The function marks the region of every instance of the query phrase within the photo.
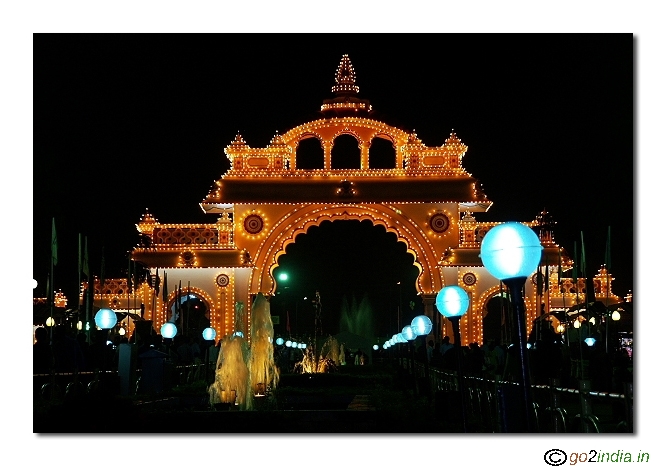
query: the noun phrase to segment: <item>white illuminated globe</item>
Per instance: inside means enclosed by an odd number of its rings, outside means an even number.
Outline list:
[[[441,289],[437,294],[435,303],[440,314],[447,318],[456,317],[460,317],[466,313],[469,307],[469,297],[466,291],[462,288],[458,286],[448,286]]]
[[[53,317],[48,317],[46,320],[46,325],[47,327],[51,327],[55,325],[55,319],[54,321]]]
[[[177,328],[175,324],[171,322],[166,322],[168,323],[163,324],[160,331],[161,334],[164,338],[168,338],[172,339],[176,336],[177,332]]]
[[[285,346],[288,347],[292,347],[292,343],[293,344],[289,339],[287,342],[286,340]]]
[[[202,335],[203,339],[207,341],[211,341],[215,339],[216,335],[216,331],[213,327],[208,327],[203,330]]]
[[[411,326],[404,326],[401,333],[404,338],[408,341],[415,340],[416,336]]]
[[[527,278],[536,270],[540,262],[543,248],[537,235],[530,227],[518,222],[506,222],[490,229],[483,238],[480,249],[480,256],[484,266],[492,276],[500,280],[504,280],[512,278]]]
[[[411,323],[412,330],[416,336],[428,335],[432,329],[432,322],[427,316],[423,315],[419,315],[414,318]]]
[[[409,341],[401,334],[403,333],[399,333],[395,335],[398,343],[406,343]]]
[[[94,319],[97,326],[102,329],[111,329],[116,325],[117,321],[117,317],[114,311],[110,309],[104,308],[98,311],[95,316]]]
[[[373,344],[373,350],[378,350],[379,348],[379,346],[375,344],[374,346]]]
[[[276,340],[276,344],[279,346],[283,345],[285,342],[283,338],[282,337],[278,337]]]

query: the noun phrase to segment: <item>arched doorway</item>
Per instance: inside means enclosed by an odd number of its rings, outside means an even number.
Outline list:
[[[211,325],[210,312],[210,306],[200,292],[184,289],[181,291],[180,298],[175,294],[168,304],[169,318],[177,312],[177,318],[175,322],[178,328],[179,334],[197,339],[202,335],[203,330]]]
[[[271,301],[279,318],[278,331],[286,332],[287,312],[291,332],[313,334],[318,328],[323,335],[334,334],[347,330],[365,337],[391,336],[409,323],[416,313],[423,313],[423,307],[417,295],[415,286],[419,273],[414,256],[407,252],[407,246],[383,226],[374,224],[369,220],[353,220],[333,219],[311,226],[296,237],[294,242],[285,247],[285,254],[280,255],[277,267],[272,270],[277,282],[275,296]],[[315,292],[319,292],[321,307],[320,320],[321,328],[317,327],[316,309],[312,302]],[[410,307],[409,302],[415,302],[414,308]]]

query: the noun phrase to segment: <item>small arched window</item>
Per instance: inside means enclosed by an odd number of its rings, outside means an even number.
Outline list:
[[[300,141],[296,149],[296,169],[301,169],[305,170],[314,169],[324,169],[324,151],[318,138],[314,137],[309,137]]]
[[[395,169],[397,161],[396,152],[391,141],[383,138],[376,137],[371,140],[371,145],[369,149],[369,169]]]
[[[361,169],[361,153],[358,140],[354,136],[347,134],[343,134],[335,138],[331,152],[331,169]]]

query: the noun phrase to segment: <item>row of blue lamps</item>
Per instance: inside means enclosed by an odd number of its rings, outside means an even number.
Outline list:
[[[523,410],[525,432],[531,432],[531,398],[529,388],[530,377],[527,356],[527,340],[525,318],[525,307],[522,289],[527,278],[536,271],[541,259],[543,247],[538,237],[530,227],[518,222],[506,222],[490,229],[483,238],[480,250],[480,257],[484,266],[493,277],[503,282],[508,288],[517,325],[518,346],[521,371],[519,385],[524,402]],[[461,355],[460,319],[468,310],[470,301],[467,292],[459,286],[446,286],[438,292],[435,303],[438,311],[452,323],[458,362],[458,382],[461,400],[463,428],[466,432],[464,404],[462,400],[464,389]],[[423,315],[415,317],[410,326],[404,327],[401,333],[395,335],[383,345],[385,349],[397,343],[410,341],[419,336],[429,334],[433,325],[427,316]]]
[[[517,325],[517,331],[520,367],[519,385],[523,400],[524,431],[532,432],[531,409],[532,404],[529,387],[530,377],[527,356],[527,342],[523,288],[528,277],[535,272],[541,260],[543,247],[538,237],[530,227],[518,222],[506,222],[490,229],[481,242],[480,257],[484,266],[493,277],[503,282],[508,288]],[[469,297],[466,291],[458,286],[443,287],[437,295],[436,304],[438,311],[452,323],[455,338],[454,343],[458,350],[458,364],[459,390],[463,397],[464,381],[460,356],[460,319],[467,312],[469,305]],[[461,402],[463,423],[465,430],[465,404]]]
[[[116,314],[113,310],[106,308],[101,308],[96,314],[94,318],[96,325],[100,328],[106,330],[113,328],[117,322],[117,318]],[[177,327],[173,322],[168,322],[163,324],[160,330],[160,334],[165,338],[173,339],[177,333]],[[203,340],[211,341],[215,339],[216,335],[216,329],[209,327],[203,330],[202,334]]]

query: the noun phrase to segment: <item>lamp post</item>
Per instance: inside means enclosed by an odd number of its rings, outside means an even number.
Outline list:
[[[104,346],[103,357],[103,372],[107,371],[106,370],[106,356],[107,352],[106,347],[106,341],[108,338],[108,331],[115,326],[117,322],[117,318],[116,314],[113,310],[106,308],[101,308],[95,315],[94,319],[96,326],[106,331]]]
[[[611,314],[611,320],[613,321],[613,325],[617,325],[614,323],[620,320],[621,316],[620,312],[616,309]],[[617,349],[616,348],[617,338],[617,329],[615,326],[613,334],[613,337],[616,343],[613,344],[613,350]],[[607,327],[611,326],[610,325],[610,322],[608,322]]]
[[[440,314],[451,321],[454,333],[454,341],[458,370],[458,386],[460,394],[460,401],[463,431],[467,433],[466,420],[466,414],[464,390],[464,380],[461,350],[460,319],[467,311],[469,307],[469,297],[466,291],[458,286],[449,286],[441,289],[437,294],[435,304]]]
[[[509,289],[517,329],[520,370],[519,384],[523,393],[524,403],[525,427],[527,432],[531,432],[531,399],[529,390],[530,378],[529,366],[526,343],[527,343],[525,316],[525,308],[522,290],[527,277],[535,271],[540,263],[543,248],[537,235],[530,227],[518,222],[507,222],[491,228],[483,238],[480,249],[480,256],[484,266],[492,276],[503,282]]]
[[[408,346],[408,352],[410,368],[411,373],[415,375],[414,366],[414,355],[413,357],[414,350],[412,342],[416,337],[416,335],[410,325],[403,327],[401,332],[402,336],[407,340]]]
[[[209,366],[210,362],[209,353],[210,347],[214,342],[216,335],[216,331],[213,327],[208,327],[203,330],[202,335],[203,339],[207,342],[206,344],[205,367],[205,381],[208,385],[208,378]],[[212,341],[213,343],[209,343]]]
[[[397,283],[399,294],[398,304],[397,313],[397,326],[399,329],[400,324],[401,314],[401,281],[398,281]]]
[[[423,336],[424,338],[423,345],[424,343],[425,367],[426,389],[427,396],[431,395],[429,387],[430,383],[429,376],[429,364],[427,352],[427,335],[431,332],[432,328],[432,323],[430,319],[425,315],[418,315],[412,320],[411,325],[412,330],[416,337]]]
[[[177,334],[177,326],[172,322],[167,322],[161,326],[160,333],[165,340],[165,342],[167,349],[167,353],[170,359],[170,343]]]

